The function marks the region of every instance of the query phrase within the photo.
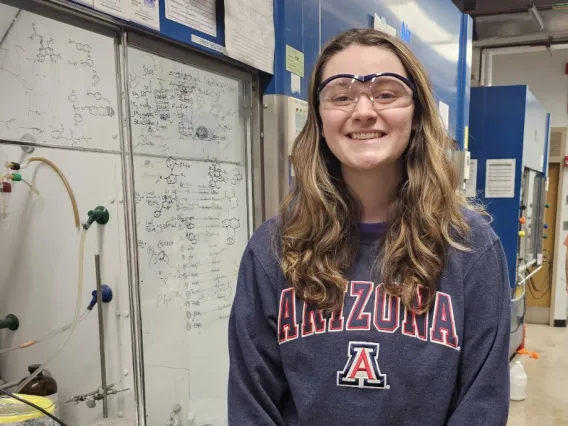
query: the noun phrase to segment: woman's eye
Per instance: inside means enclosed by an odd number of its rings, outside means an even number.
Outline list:
[[[350,97],[345,95],[341,95],[343,96],[337,96],[332,100],[335,102],[346,102],[350,100]]]
[[[382,93],[378,93],[375,97],[377,99],[387,101],[396,99],[396,95],[392,93],[388,92],[380,92]]]

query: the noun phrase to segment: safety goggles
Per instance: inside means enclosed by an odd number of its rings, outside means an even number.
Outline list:
[[[395,73],[375,73],[365,76],[360,76],[349,74],[341,74],[333,76],[323,81],[317,88],[316,97],[324,109],[337,109],[347,111],[352,111],[360,98],[361,94],[366,94],[377,110],[408,107],[416,98],[416,87],[409,79]]]

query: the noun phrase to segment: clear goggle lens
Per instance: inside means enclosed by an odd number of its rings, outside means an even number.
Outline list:
[[[330,81],[321,91],[319,95],[319,101],[324,108],[335,109],[352,110],[359,100],[362,94],[366,95],[377,109],[402,108],[409,106],[413,100],[413,90],[404,83],[395,77],[385,76],[378,76],[366,82],[362,82],[356,79],[342,77]]]

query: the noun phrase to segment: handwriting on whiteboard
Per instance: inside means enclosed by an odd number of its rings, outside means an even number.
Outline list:
[[[136,205],[141,286],[144,300],[155,299],[155,309],[169,309],[176,308],[184,312],[185,330],[200,333],[208,324],[228,318],[233,298],[238,266],[247,237],[246,185],[243,176],[245,171],[243,166],[217,162],[180,160],[171,157],[166,159],[135,156],[136,189],[135,200]]]
[[[21,10],[0,46],[0,94],[13,102],[3,102],[0,107],[0,138],[104,149],[118,149],[117,87],[113,39]]]
[[[244,132],[239,131],[243,126],[239,112],[239,83],[235,80],[140,51],[136,49],[129,49],[129,89],[131,121],[134,149],[137,153],[147,153],[226,161],[244,162],[242,151]]]

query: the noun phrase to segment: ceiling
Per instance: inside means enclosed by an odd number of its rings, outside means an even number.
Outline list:
[[[479,46],[500,45],[537,44],[552,44],[568,41],[568,0],[452,0],[459,9],[473,17],[474,25],[474,32],[473,37],[475,44]]]
[[[561,1],[545,0],[536,0],[532,1],[526,0],[452,0],[461,11],[474,17],[478,16],[499,14],[523,12],[527,12],[532,3],[540,10],[548,10],[552,9],[554,3],[561,3]]]

